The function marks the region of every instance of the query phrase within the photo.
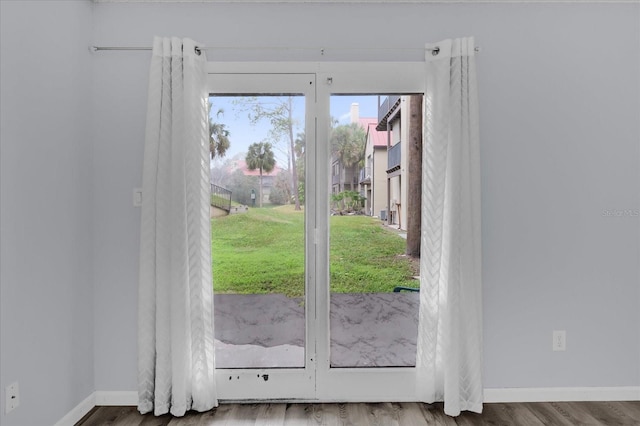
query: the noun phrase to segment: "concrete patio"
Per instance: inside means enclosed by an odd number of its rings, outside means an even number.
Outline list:
[[[228,294],[215,294],[215,305],[216,368],[257,368],[304,367],[304,302],[302,298],[290,298],[280,294],[250,295]],[[330,301],[330,349],[332,367],[383,367],[415,365],[419,301],[419,293],[332,294]]]

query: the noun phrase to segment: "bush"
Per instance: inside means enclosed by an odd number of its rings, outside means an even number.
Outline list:
[[[352,212],[360,213],[364,205],[366,198],[358,193],[357,191],[344,191],[337,194],[332,194],[331,197],[333,208],[336,211],[340,214],[349,213],[354,213]]]
[[[252,204],[251,195],[252,188],[257,194],[259,190],[259,185],[258,178],[253,176],[245,176],[241,169],[233,172],[229,180],[228,189],[232,191],[232,200],[242,204],[248,205]]]
[[[281,171],[276,177],[273,187],[271,189],[269,196],[269,201],[270,203],[282,205],[287,204],[290,202],[292,196],[291,191],[290,176],[287,171]]]

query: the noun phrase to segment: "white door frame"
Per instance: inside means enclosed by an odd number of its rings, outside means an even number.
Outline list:
[[[308,319],[316,317],[315,309],[316,305],[315,292],[309,290],[315,286],[312,282],[315,272],[315,245],[313,239],[305,237],[305,368],[216,369],[216,380],[219,400],[313,400],[315,396],[315,377],[316,373],[315,356],[316,329]],[[306,155],[315,157],[315,81],[316,75],[311,73],[283,74],[210,73],[208,77],[209,94],[230,95],[276,95],[293,94],[305,96],[305,131],[307,139]],[[315,211],[314,199],[306,199],[305,218],[305,236],[311,235],[315,226],[315,215],[308,213]],[[315,175],[315,164],[307,164],[306,176]]]
[[[302,400],[328,402],[339,401],[349,402],[416,401],[415,367],[375,368],[331,368],[329,362],[330,337],[329,332],[329,197],[330,159],[329,144],[315,141],[328,141],[330,126],[329,103],[331,94],[398,94],[425,93],[425,62],[329,62],[311,63],[287,62],[273,63],[257,62],[220,63],[208,62],[210,93],[217,93],[252,93],[302,93],[281,83],[283,74],[286,81],[306,84],[311,92],[307,96],[306,123],[307,134],[306,159],[306,177],[307,187],[305,215],[306,231],[306,307],[308,320],[306,329],[305,369],[279,369],[215,370],[220,400]],[[265,374],[269,375],[269,382],[260,378]]]

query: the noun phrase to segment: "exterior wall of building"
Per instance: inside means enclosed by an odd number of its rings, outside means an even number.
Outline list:
[[[352,167],[345,167],[338,158],[332,161],[331,175],[332,183],[332,190],[331,192],[335,194],[343,191],[354,190],[358,190],[359,169],[357,165]]]
[[[389,195],[390,212],[392,219],[392,225],[398,226],[398,204],[401,200],[401,176],[397,175],[389,179],[390,197]]]
[[[398,110],[391,122],[391,146],[401,143],[401,148],[400,170],[395,172],[395,176],[390,178],[386,171],[388,168],[386,158],[385,159],[385,180],[389,180],[389,208],[392,218],[392,224],[402,229],[406,229],[406,184],[408,181],[405,175],[407,166],[407,158],[405,145],[406,131],[408,128],[408,104],[406,96],[402,96]]]
[[[381,211],[387,209],[387,181],[386,177],[387,157],[387,152],[386,147],[377,147],[374,152],[371,172],[372,174],[371,180],[372,182],[372,198],[371,203],[373,216],[379,216]]]
[[[371,181],[372,177],[373,153],[371,152],[372,148],[369,138],[365,146],[364,165],[364,176],[360,175],[360,181],[364,178],[368,178],[370,183],[359,185],[360,193],[366,198],[364,204],[364,214],[371,216],[373,215],[372,205],[373,195],[372,190],[373,186]]]

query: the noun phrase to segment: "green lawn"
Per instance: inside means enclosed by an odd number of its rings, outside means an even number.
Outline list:
[[[281,293],[291,296],[303,295],[304,283],[304,212],[294,212],[292,205],[272,208],[251,208],[248,213],[233,215],[212,219],[212,249],[214,290],[219,293],[240,293],[244,294]],[[365,216],[332,216],[331,220],[330,267],[332,292],[354,293],[361,292],[389,292],[396,286],[417,286],[417,282],[410,277],[416,274],[409,259],[401,255],[405,249],[405,241],[394,233],[381,227],[380,220]]]
[[[217,205],[225,205],[229,204],[229,200],[221,196],[212,194],[210,197],[211,199],[210,203],[212,206]],[[230,202],[231,207],[232,206],[236,206],[240,205],[240,204],[232,200]]]

